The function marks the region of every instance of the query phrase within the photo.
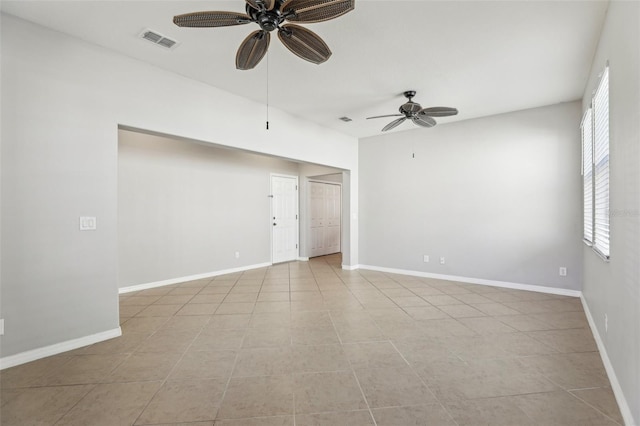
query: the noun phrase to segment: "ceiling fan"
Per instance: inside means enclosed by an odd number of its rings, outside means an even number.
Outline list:
[[[230,26],[247,24],[253,22],[259,25],[260,29],[253,32],[244,40],[237,51],[236,60],[236,69],[247,70],[254,68],[261,60],[267,52],[270,41],[270,32],[277,29],[279,39],[290,51],[301,58],[316,64],[324,63],[331,55],[331,51],[324,41],[317,35],[304,27],[283,21],[306,23],[321,22],[336,18],[354,9],[356,0],[246,0],[245,6],[246,14],[231,12],[211,11],[195,12],[174,16],[173,21],[177,26],[205,28]]]
[[[452,116],[458,114],[457,108],[443,107],[438,107],[422,108],[420,104],[412,101],[412,98],[416,95],[416,91],[406,91],[402,94],[409,100],[405,104],[401,105],[399,109],[400,114],[394,114],[369,117],[366,119],[372,119],[388,117],[401,117],[386,125],[382,130],[383,132],[393,129],[408,119],[413,121],[414,124],[427,128],[434,127],[437,123],[433,117],[443,117]]]

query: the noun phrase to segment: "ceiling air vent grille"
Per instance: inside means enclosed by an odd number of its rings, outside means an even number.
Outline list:
[[[159,46],[169,49],[171,49],[177,46],[177,41],[169,38],[155,31],[149,29],[145,29],[139,36],[143,39],[149,41]]]

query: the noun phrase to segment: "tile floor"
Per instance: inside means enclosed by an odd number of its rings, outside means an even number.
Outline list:
[[[395,425],[619,425],[623,423],[579,299],[559,296],[366,271],[341,271],[338,255],[121,295],[120,309],[123,337],[1,371],[0,423],[4,426],[49,425],[197,425],[201,426],[278,425]]]

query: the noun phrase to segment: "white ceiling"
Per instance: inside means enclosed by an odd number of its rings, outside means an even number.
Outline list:
[[[114,50],[157,66],[265,104],[267,99],[267,76],[269,83],[269,104],[295,115],[356,137],[375,136],[390,119],[364,120],[369,116],[395,113],[404,100],[402,91],[417,90],[416,101],[424,106],[456,106],[461,113],[456,117],[437,119],[440,123],[473,118],[581,99],[606,12],[608,1],[482,1],[434,1],[430,0],[396,1],[356,0],[355,10],[335,20],[305,25],[323,38],[332,49],[333,55],[325,64],[317,65],[301,60],[286,49],[276,37],[272,37],[268,62],[266,57],[253,71],[235,70],[235,51],[247,34],[258,28],[255,24],[213,29],[178,28],[171,22],[174,15],[193,11],[212,10],[244,11],[244,1],[4,1],[0,3],[3,11]],[[137,38],[146,27],[180,41],[180,46],[169,51]],[[413,130],[429,132],[408,122],[393,131]],[[353,118],[349,124],[337,119],[342,116]]]

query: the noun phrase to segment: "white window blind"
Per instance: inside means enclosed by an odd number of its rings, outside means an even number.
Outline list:
[[[593,170],[594,176],[594,225],[593,229],[594,235],[594,248],[604,256],[608,258],[610,245],[609,212],[609,75],[607,66],[604,71],[598,88],[593,99],[593,157],[594,166]]]
[[[587,242],[593,244],[593,134],[592,111],[590,107],[585,114],[581,125],[582,131],[582,150],[583,156],[582,161],[584,201],[583,211],[584,215],[584,224],[583,239]]]

